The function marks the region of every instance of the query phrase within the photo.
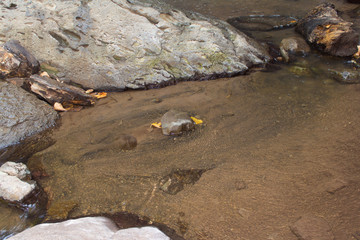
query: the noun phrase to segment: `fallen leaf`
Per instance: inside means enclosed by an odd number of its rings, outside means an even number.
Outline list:
[[[57,102],[55,102],[53,108],[54,106],[54,110],[59,111],[67,112],[66,111],[68,110],[66,109],[65,109],[61,103]]]
[[[107,93],[105,92],[99,92],[92,95],[98,99],[99,99],[107,97]]]
[[[352,56],[355,58],[360,58],[360,45],[357,46],[358,51]]]
[[[161,122],[154,122],[156,123],[152,123],[151,126],[157,128],[161,128]]]
[[[88,94],[89,94],[95,91],[93,90],[95,89],[89,89],[84,92]]]
[[[191,117],[191,118],[195,123],[196,124],[202,124],[203,122],[203,120],[195,118],[196,117]]]
[[[46,77],[50,78],[49,74],[45,71],[41,73],[40,76],[42,77]]]

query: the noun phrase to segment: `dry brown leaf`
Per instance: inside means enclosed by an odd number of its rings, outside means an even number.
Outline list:
[[[41,73],[40,76],[42,77],[46,77],[50,78],[49,74],[45,71]]]
[[[68,110],[64,108],[62,104],[58,102],[55,102],[53,108],[54,106],[54,110],[59,111],[65,112],[68,111]]]

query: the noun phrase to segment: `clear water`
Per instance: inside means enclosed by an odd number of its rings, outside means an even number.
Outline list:
[[[359,110],[359,85],[343,85],[331,79],[327,73],[329,68],[347,68],[343,60],[313,53],[291,64],[278,64],[278,70],[265,72],[257,71],[245,76],[201,82],[186,82],[160,89],[112,93],[92,108],[63,114],[61,126],[53,132],[54,145],[30,158],[28,165],[33,170],[43,170],[49,176],[38,180],[50,198],[47,219],[56,220],[90,215],[111,214],[126,212],[140,216],[145,222],[163,224],[175,230],[176,234],[187,239],[297,239],[288,227],[300,217],[307,214],[324,217],[330,224],[336,239],[350,239],[360,228],[359,203],[360,165],[358,161]],[[196,11],[225,20],[230,17],[253,14],[302,15],[321,1],[295,0],[270,1],[260,0],[245,1],[233,0],[226,1],[204,0],[195,1],[166,0],[179,8]],[[150,124],[159,120],[169,108],[185,111],[204,120],[204,125],[196,126],[196,130],[180,137],[164,137],[159,129],[150,129]],[[2,229],[14,232],[31,225],[31,219],[25,218],[22,212],[2,204],[0,210]],[[282,38],[295,35],[293,29],[280,31],[251,33],[256,39],[279,44]],[[138,145],[134,150],[123,150],[117,140],[125,134],[137,137]],[[180,183],[181,187],[171,194],[163,189],[170,176],[173,182]],[[341,1],[333,1],[339,9],[346,10],[356,7]],[[332,194],[327,191],[334,188],[339,181],[344,182],[346,187]]]

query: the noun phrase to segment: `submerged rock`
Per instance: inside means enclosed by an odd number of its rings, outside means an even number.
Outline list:
[[[280,44],[280,53],[287,63],[288,62],[296,55],[303,55],[303,56],[309,53],[310,52],[310,48],[304,39],[297,37],[290,37],[282,40]]]
[[[171,111],[166,112],[161,119],[162,129],[163,134],[166,135],[179,135],[183,133],[184,132],[194,129],[195,125],[191,118],[190,117],[187,113],[174,110],[169,110]]]
[[[0,82],[0,149],[17,143],[26,137],[42,131],[54,125],[58,115],[49,105],[24,90],[9,83],[4,82]]]
[[[348,70],[341,71],[335,70],[329,70],[330,74],[332,77],[332,78],[341,83],[350,84],[356,84],[360,83],[360,73],[356,70],[352,70],[348,69]]]
[[[172,83],[179,80],[206,79],[243,73],[253,66],[264,64],[269,58],[267,52],[253,40],[233,28],[225,22],[209,19],[197,14],[185,14],[159,1],[151,0],[132,1],[120,0],[69,1],[53,0],[44,2],[34,1],[26,2],[18,0],[4,0],[0,8],[3,16],[0,20],[0,25],[4,26],[0,32],[0,41],[6,41],[10,38],[17,39],[32,52],[36,54],[38,59],[58,69],[61,74],[60,79],[68,79],[87,88],[100,89],[140,89]],[[5,7],[15,3],[15,8],[9,9]]]
[[[21,201],[34,190],[36,186],[35,183],[30,183],[20,180],[28,175],[29,171],[25,165],[21,163],[6,162],[0,169],[0,197],[8,201]]]
[[[10,240],[27,239],[38,240],[50,240],[54,239],[61,240],[96,240],[100,239],[109,240],[167,240],[171,239],[155,227],[151,227],[133,228],[121,230],[109,219],[104,217],[86,217],[77,219],[64,221],[59,223],[44,223],[28,229],[12,237],[8,238]]]
[[[290,227],[293,232],[299,239],[304,240],[334,240],[334,236],[330,227],[326,221],[322,218],[310,215],[311,216],[304,216],[302,217]]]

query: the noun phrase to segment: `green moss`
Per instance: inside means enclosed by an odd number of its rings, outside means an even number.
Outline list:
[[[208,59],[212,64],[212,65],[219,64],[223,63],[227,58],[225,54],[221,52],[216,52],[207,57]]]
[[[59,73],[60,71],[55,67],[48,65],[50,64],[45,63],[41,63],[40,68],[41,66],[41,71],[44,71],[50,74],[54,74],[55,75]]]

